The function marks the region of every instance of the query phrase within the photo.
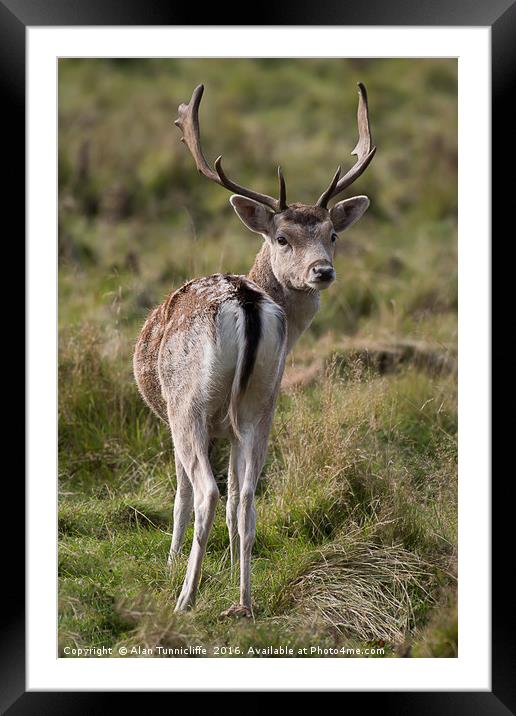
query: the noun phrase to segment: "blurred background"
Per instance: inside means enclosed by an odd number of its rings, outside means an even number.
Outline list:
[[[393,630],[371,630],[389,640],[396,656],[410,633],[421,655],[454,655],[455,476],[457,289],[457,61],[452,59],[97,59],[59,60],[59,231],[61,612],[63,644],[102,644],[152,633],[128,604],[119,606],[122,591],[130,602],[154,594],[149,614],[162,615],[173,643],[182,628],[167,611],[174,593],[163,570],[174,486],[169,432],[144,407],[132,380],[132,348],[148,311],[187,279],[216,272],[246,273],[262,240],[245,229],[229,205],[229,192],[200,176],[172,121],[197,84],[206,84],[200,112],[203,148],[210,163],[221,153],[227,173],[239,183],[276,196],[278,163],[284,168],[288,201],[315,202],[340,163],[344,171],[355,162],[350,153],[356,143],[357,80],[367,86],[373,139],[378,148],[371,166],[345,195],[368,194],[372,204],[362,220],[339,238],[336,259],[337,283],[322,296],[320,313],[289,359],[266,475],[262,506],[270,517],[272,534],[297,535],[293,524],[317,524],[316,535],[304,540],[276,592],[263,566],[263,611],[273,621],[281,611],[278,600],[310,566],[314,547],[334,546],[339,534],[374,525],[375,543],[385,549],[397,545],[431,564],[437,583],[403,608],[409,616]],[[320,412],[329,385],[355,396],[355,407],[334,406],[335,430],[342,431],[342,443],[335,439],[323,459],[312,454],[304,435],[324,428]],[[222,532],[205,573],[215,579],[212,602],[222,589],[215,575],[227,552],[221,514],[214,529]],[[335,481],[323,484],[333,449],[335,466],[352,492],[339,493]],[[307,473],[313,481],[304,488],[310,506],[285,498]],[[427,645],[436,635],[423,636],[433,619],[446,634],[446,647]],[[344,625],[341,638],[366,640],[368,630]],[[113,543],[132,558],[119,565],[111,561]],[[203,638],[217,639],[208,616]],[[223,484],[225,452],[216,467]],[[374,425],[368,408],[378,401]],[[294,465],[288,454],[304,454]],[[262,544],[265,563],[273,558]]]

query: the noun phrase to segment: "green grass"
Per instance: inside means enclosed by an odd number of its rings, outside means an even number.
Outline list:
[[[61,60],[59,67],[60,124],[59,417],[59,641],[62,656],[66,647],[155,647],[205,646],[209,655],[250,656],[248,648],[290,647],[297,657],[305,647],[364,649],[383,645],[383,656],[452,657],[457,655],[456,584],[457,521],[456,278],[456,62],[452,60],[258,60],[254,61],[162,60]],[[219,445],[212,461],[222,496],[209,542],[195,611],[174,615],[192,534],[190,527],[184,553],[172,575],[166,568],[175,482],[170,432],[145,407],[132,380],[131,351],[148,309],[188,278],[218,271],[247,272],[261,243],[240,225],[229,207],[227,193],[198,177],[172,123],[177,106],[200,80],[207,85],[200,116],[209,158],[223,152],[230,174],[262,191],[275,192],[275,166],[281,158],[291,199],[313,201],[355,144],[356,80],[368,86],[377,157],[355,191],[371,196],[371,209],[357,226],[340,238],[336,262],[338,281],[322,298],[322,309],[288,361],[287,377],[297,376],[280,395],[267,462],[257,496],[257,534],[252,567],[255,621],[231,622],[218,617],[238,596],[238,583],[230,571],[224,512],[227,445]]]

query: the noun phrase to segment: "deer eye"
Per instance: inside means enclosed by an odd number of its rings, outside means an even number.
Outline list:
[[[283,236],[277,236],[276,239],[279,245],[284,246],[288,245],[288,243],[287,239]]]
[[[331,240],[333,243],[337,240],[338,236],[336,233],[333,233],[331,236]]]

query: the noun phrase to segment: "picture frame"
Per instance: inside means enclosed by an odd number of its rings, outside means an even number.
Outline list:
[[[13,153],[9,166],[8,205],[17,216],[24,216],[25,174],[25,45],[27,29],[34,26],[149,25],[190,25],[186,12],[173,10],[164,3],[155,3],[151,9],[135,2],[125,4],[122,10],[113,2],[83,5],[63,1],[44,3],[4,1],[0,4],[1,30],[0,51],[5,104],[9,109],[5,117],[10,148]],[[288,4],[267,13],[268,24],[279,26],[299,25],[422,26],[482,26],[491,28],[492,52],[492,154],[493,178],[497,175],[496,168],[512,149],[507,147],[507,139],[510,135],[506,105],[510,81],[514,74],[514,28],[516,24],[515,4],[504,2],[495,6],[475,7],[469,2],[458,2],[453,5],[422,3],[410,8],[399,2],[387,6],[377,2],[348,3],[342,7],[330,2],[306,10],[301,23],[298,12]],[[390,709],[395,712],[448,713],[454,712],[502,714],[516,711],[516,700],[510,669],[510,657],[514,652],[514,633],[510,629],[507,618],[510,596],[501,585],[501,564],[506,547],[502,537],[500,525],[509,523],[511,485],[498,481],[493,483],[492,503],[497,516],[493,521],[492,548],[493,589],[492,598],[492,690],[488,692],[360,692],[360,698],[368,697],[368,708]],[[103,697],[98,693],[84,692],[26,691],[25,651],[23,542],[20,538],[8,553],[9,590],[7,607],[2,615],[4,640],[2,671],[4,684],[2,708],[13,714],[32,713],[48,710],[54,713],[78,713],[98,709]],[[492,194],[493,235],[497,222],[501,225],[510,202],[507,198],[508,187],[499,180]],[[25,500],[23,484],[20,478],[13,486],[16,501],[20,506]],[[221,16],[208,8],[206,19],[225,26]],[[21,236],[16,242],[22,244]]]

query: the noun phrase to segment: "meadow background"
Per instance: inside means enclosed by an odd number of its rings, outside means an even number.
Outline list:
[[[64,59],[59,61],[59,640],[61,655],[65,647],[202,645],[239,647],[245,655],[248,646],[383,647],[385,657],[452,657],[457,655],[456,571],[457,517],[457,405],[456,382],[457,297],[457,65],[455,60],[327,60],[192,60]],[[196,609],[178,616],[172,611],[185,572],[191,529],[179,571],[170,576],[166,567],[175,483],[170,433],[141,401],[132,377],[132,349],[148,311],[187,279],[216,272],[246,273],[262,241],[244,228],[228,204],[229,193],[199,176],[174,124],[177,107],[201,81],[206,87],[200,114],[204,149],[210,161],[222,153],[229,176],[256,189],[276,196],[276,165],[282,163],[290,201],[315,202],[340,162],[346,169],[356,140],[356,81],[367,85],[376,157],[368,170],[345,195],[368,194],[372,205],[362,220],[339,238],[336,261],[337,281],[322,297],[321,310],[289,359],[257,502],[257,537],[252,565],[255,621],[222,621],[218,614],[238,598],[238,582],[230,574],[224,511],[227,446],[221,444],[213,458],[222,497],[208,547]]]

